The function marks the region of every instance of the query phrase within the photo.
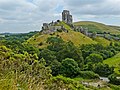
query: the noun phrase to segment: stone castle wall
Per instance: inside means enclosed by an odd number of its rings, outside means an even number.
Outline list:
[[[72,24],[73,20],[72,17],[73,16],[69,14],[71,13],[67,10],[63,10],[62,15],[62,21],[63,21],[68,24]]]

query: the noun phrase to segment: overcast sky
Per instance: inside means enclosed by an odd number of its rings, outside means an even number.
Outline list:
[[[94,21],[101,22],[106,24],[115,25],[120,25],[120,0],[0,0],[0,33],[3,32],[12,32],[16,33],[21,32],[27,32],[36,30],[40,30],[42,23],[47,22],[51,22],[49,21],[60,19],[61,21],[61,13],[63,9],[71,10],[70,11],[73,16],[74,20],[75,21]]]

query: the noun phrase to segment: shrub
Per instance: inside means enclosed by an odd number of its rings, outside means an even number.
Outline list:
[[[79,74],[78,78],[79,77],[81,77],[87,79],[92,79],[99,78],[99,75],[94,73],[95,72],[89,71],[80,71]]]
[[[108,77],[110,81],[110,83],[117,85],[120,85],[120,78],[116,78],[118,77],[114,74],[110,74],[112,75],[108,75],[110,76]]]
[[[87,90],[85,88],[80,82],[73,79],[61,76],[55,76],[57,77],[53,77],[50,81],[49,79],[49,82],[47,82],[47,86],[46,86],[45,90]]]
[[[94,71],[96,73],[100,75],[101,76],[102,76],[106,77],[114,72],[114,67],[109,67],[109,65],[101,63],[97,63],[99,64],[95,64]]]
[[[76,61],[74,61],[74,59],[67,58],[63,60],[61,64],[62,64],[61,67],[61,74],[68,77],[73,77],[77,76],[78,72],[79,74],[79,69],[78,65]]]
[[[102,62],[103,61],[103,57],[99,54],[91,53],[93,54],[91,54],[87,57],[86,58],[86,63],[89,62],[95,63]]]
[[[43,44],[43,42],[40,42],[39,45],[42,46]]]

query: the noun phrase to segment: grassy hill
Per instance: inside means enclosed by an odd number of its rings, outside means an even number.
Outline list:
[[[110,41],[102,37],[96,37],[94,40],[100,44],[105,45],[103,46],[108,46],[110,43]]]
[[[42,48],[42,47],[46,47],[48,44],[47,45],[46,41],[48,37],[53,37],[57,36],[62,38],[63,40],[67,42],[70,41],[72,42],[77,46],[84,44],[96,44],[97,42],[88,37],[83,34],[82,33],[73,31],[71,27],[70,29],[70,26],[69,26],[63,22],[59,23],[64,26],[68,31],[68,33],[64,32],[55,32],[55,33],[51,35],[52,34],[43,34],[39,33],[35,35],[26,42],[33,45],[34,45],[34,46]],[[41,46],[38,44],[42,43],[42,45]]]
[[[110,66],[114,66],[115,68],[115,72],[120,75],[120,72],[118,71],[120,67],[120,53],[118,53],[118,54],[111,58],[104,60],[104,63],[109,65]]]
[[[120,26],[114,26],[108,25],[111,27],[120,31]]]
[[[112,34],[120,34],[120,29],[119,31],[118,27],[114,27],[106,25],[101,23],[88,21],[82,21],[78,22],[75,22],[74,25],[78,26],[87,27],[88,28],[90,32],[94,32],[94,31],[102,33],[100,32],[110,32]]]
[[[59,25],[63,25],[65,28],[66,29],[68,30],[68,33],[64,32],[55,32],[55,33],[51,35],[52,34],[44,34],[38,33],[28,40],[27,43],[34,45],[34,46],[42,48],[42,47],[46,47],[48,44],[47,45],[46,41],[48,37],[53,37],[57,36],[62,38],[63,40],[67,42],[67,41],[71,41],[72,42],[77,46],[84,44],[94,44],[99,43],[105,46],[109,45],[110,43],[110,41],[104,38],[100,37],[95,38],[94,40],[90,38],[79,32],[77,32],[73,31],[71,27],[63,22],[60,22]],[[106,25],[101,23],[94,22],[88,21],[82,21],[78,22],[75,22],[74,25],[79,26],[87,27],[88,28],[90,32],[95,32],[93,31],[100,32],[110,32],[112,34],[120,34],[120,29],[119,31],[117,26],[114,26],[116,27]],[[42,43],[42,45],[39,44]]]

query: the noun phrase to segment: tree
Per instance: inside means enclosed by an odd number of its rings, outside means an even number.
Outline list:
[[[84,59],[88,56],[93,53],[98,53],[102,50],[105,50],[105,47],[100,44],[89,44],[87,45],[82,45],[80,48],[82,52],[83,57]]]
[[[52,51],[56,51],[57,52],[63,48],[64,44],[64,42],[62,38],[56,37],[51,37],[47,39],[47,43],[51,44],[47,47],[47,48]]]
[[[107,64],[99,63],[97,64],[95,64],[94,71],[96,73],[100,75],[101,76],[102,76],[106,77],[114,72],[114,68],[113,67],[109,67]]]
[[[57,60],[61,61],[60,62],[64,59],[67,58],[71,58],[75,60],[78,64],[78,66],[82,68],[83,66],[82,67],[83,63],[83,59],[81,50],[79,48],[75,47],[73,43],[71,42],[67,42],[69,43],[66,43],[62,49],[58,52],[57,53]]]
[[[80,71],[79,76],[80,77],[87,79],[92,79],[99,78],[99,75],[94,73],[93,71]]]
[[[93,53],[94,54],[91,54],[87,57],[86,58],[85,63],[91,62],[94,63],[102,62],[103,61],[103,57],[101,55]]]
[[[52,63],[51,61],[50,67],[51,65],[52,75],[55,76],[57,75],[61,73],[60,72],[61,63],[56,60],[55,59]]]
[[[118,77],[114,74],[110,74],[112,75],[108,75],[110,76],[108,77],[110,81],[110,83],[118,85],[120,85],[120,78],[116,78]]]
[[[61,70],[60,71],[63,76],[72,77],[74,77],[78,75],[80,68],[79,69],[77,62],[73,59],[67,58],[63,60],[61,64]]]
[[[50,65],[52,61],[56,60],[55,52],[51,51],[48,49],[44,49],[40,51],[39,59],[40,58],[44,58],[46,60],[46,64],[49,65]]]

